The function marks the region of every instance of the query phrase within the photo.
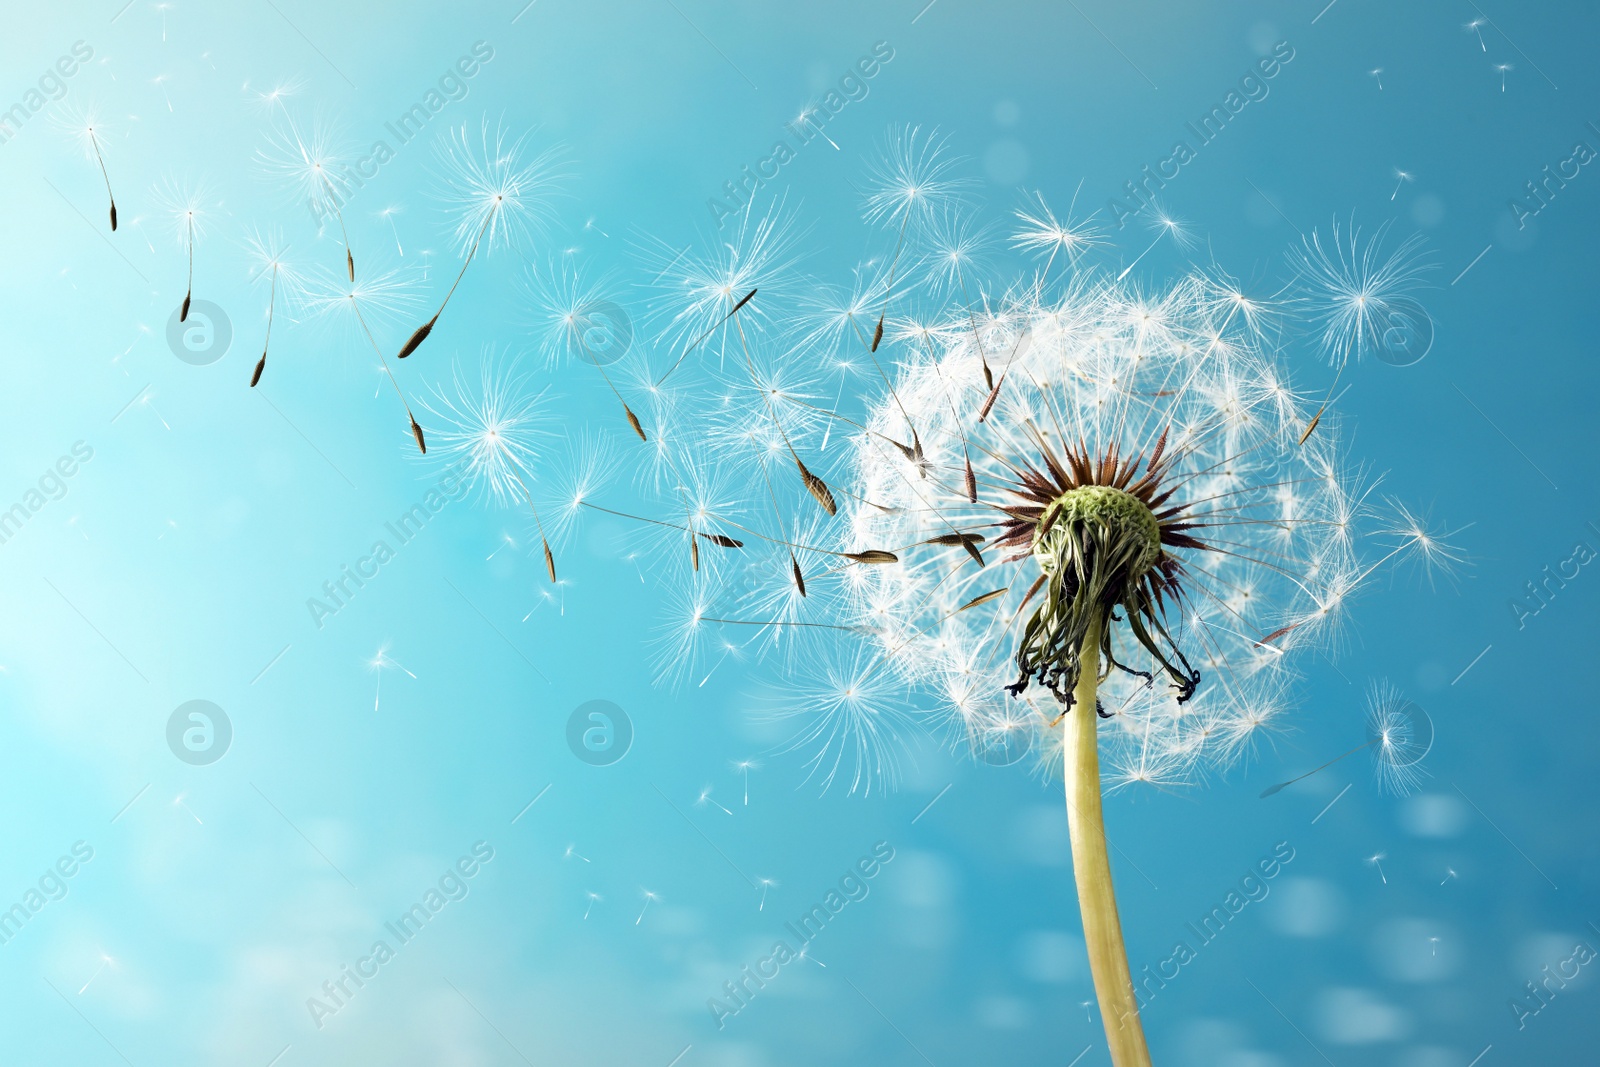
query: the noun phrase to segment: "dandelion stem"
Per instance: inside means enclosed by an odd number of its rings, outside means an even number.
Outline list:
[[[1151,1061],[1143,1034],[1116,905],[1104,831],[1097,740],[1097,698],[1101,623],[1093,620],[1083,643],[1073,713],[1066,718],[1065,788],[1074,873],[1093,980],[1114,1067],[1149,1067]]]

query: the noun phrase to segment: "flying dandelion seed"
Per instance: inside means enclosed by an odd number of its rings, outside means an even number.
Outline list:
[[[743,783],[743,806],[749,806],[749,777],[750,771],[760,769],[761,765],[758,760],[747,759],[733,762],[732,766],[735,771],[741,774]]]
[[[209,198],[206,188],[203,184],[191,186],[169,178],[156,192],[156,198],[168,216],[187,259],[186,292],[180,308],[179,322],[186,321],[192,302],[195,249],[196,240],[203,234],[206,215],[205,205]]]
[[[947,139],[933,130],[925,134],[917,127],[903,127],[892,131],[881,160],[870,169],[868,179],[871,192],[867,197],[864,215],[869,224],[894,226],[898,222],[896,240],[888,270],[885,301],[869,349],[875,353],[881,343],[897,271],[909,228],[914,221],[921,225],[929,222],[937,211],[960,204],[971,183],[951,173],[959,162],[947,151]]]
[[[563,859],[569,859],[576,858],[586,863],[592,862],[588,858],[576,852],[575,845],[569,844],[566,848]]]
[[[1336,221],[1326,244],[1317,230],[1290,251],[1289,262],[1295,273],[1299,307],[1320,335],[1322,351],[1337,371],[1324,402],[1308,422],[1302,436],[1302,442],[1316,429],[1349,362],[1380,348],[1396,317],[1415,303],[1412,294],[1420,289],[1432,264],[1424,258],[1421,237],[1413,234],[1385,256],[1381,250],[1388,226],[1381,227],[1366,241],[1353,223],[1342,232]]]
[[[1383,852],[1378,852],[1367,858],[1365,862],[1375,867],[1380,875],[1380,879],[1384,885],[1387,885],[1387,880],[1381,865],[1382,860],[1387,859],[1387,854]]]
[[[488,349],[482,356],[477,384],[467,381],[458,362],[452,372],[452,387],[448,392],[438,387],[421,404],[444,428],[436,432],[436,452],[451,469],[459,469],[469,485],[476,486],[498,503],[525,502],[533,514],[550,583],[557,583],[553,549],[530,484],[541,465],[545,417],[541,405],[543,391],[535,392],[516,360]]]
[[[594,904],[604,899],[598,894],[590,891],[585,894],[588,900],[587,905],[582,919],[587,920]]]
[[[659,899],[657,894],[649,890],[642,890],[643,898],[645,902],[638,917],[635,924],[637,926],[641,923],[646,911],[651,903]]]
[[[118,216],[116,203],[104,157],[101,139],[104,128],[92,113],[73,110],[67,113],[62,123],[80,143],[88,157],[96,163],[107,191],[109,204],[109,220],[111,232],[115,232],[118,227]]]
[[[1368,75],[1375,79],[1379,90],[1382,91],[1383,87],[1381,77],[1384,68],[1378,68],[1374,68],[1368,71]]]
[[[709,806],[714,807],[725,814],[732,816],[733,812],[722,805],[711,797],[712,787],[707,786],[700,793],[696,801],[696,806]]]
[[[190,815],[198,825],[204,825],[202,820],[184,803],[187,793],[181,793],[176,796],[172,802],[172,806],[182,807],[186,813]]]
[[[332,319],[344,319],[347,326],[367,342],[379,362],[379,370],[395,391],[407,416],[411,435],[420,452],[427,453],[426,440],[405,396],[374,335],[373,328],[391,321],[417,304],[416,288],[411,278],[401,271],[392,269],[367,272],[359,282],[349,280],[342,271],[338,274],[320,273],[313,280],[306,303],[314,312]]]
[[[541,229],[550,211],[551,201],[563,176],[557,151],[549,150],[524,162],[524,138],[509,140],[501,129],[490,129],[486,122],[475,139],[464,126],[452,128],[441,149],[443,197],[456,220],[456,240],[463,253],[463,265],[432,318],[416,329],[397,355],[406,359],[421,346],[435,326],[480,248],[487,253],[497,247],[522,243],[534,229]]]
[[[170,75],[162,74],[151,79],[152,84],[160,89],[169,111],[173,112],[173,106],[165,84],[170,79]]]
[[[757,881],[761,888],[761,893],[760,900],[758,904],[758,911],[764,911],[764,906],[768,891],[772,888],[778,887],[780,883],[776,879],[762,878],[758,878]]]
[[[90,977],[80,988],[77,992],[79,996],[83,995],[96,978],[106,969],[115,965],[116,961],[108,954],[100,952],[100,964]]]
[[[296,201],[303,197],[319,221],[331,212],[337,221],[346,256],[346,272],[349,283],[355,282],[353,253],[341,206],[349,194],[348,165],[334,148],[335,134],[321,124],[314,125],[304,134],[285,109],[281,118],[281,125],[272,131],[264,148],[257,153],[257,161],[269,177],[280,182],[295,195]]]
[[[1506,90],[1506,75],[1514,69],[1513,65],[1506,63],[1494,65],[1493,69],[1501,75],[1501,90],[1503,94]]]
[[[840,146],[828,135],[820,124],[815,121],[818,111],[814,105],[808,104],[801,108],[795,119],[789,125],[803,141],[807,139],[804,135],[808,129],[819,135],[837,151],[841,151]]]
[[[522,286],[534,309],[533,326],[548,360],[554,365],[571,353],[595,368],[623,410],[627,423],[642,442],[649,441],[642,424],[606,369],[608,365],[625,355],[632,338],[632,327],[621,315],[620,305],[609,297],[602,283],[586,284],[572,265],[552,263],[544,272],[531,269],[522,277]]]
[[[265,370],[273,324],[281,292],[286,301],[296,299],[304,295],[302,279],[297,271],[285,262],[287,247],[279,233],[270,230],[254,232],[246,241],[250,258],[256,267],[251,279],[258,283],[265,280],[269,288],[265,331],[262,353],[252,372],[250,383],[251,389],[257,386]]]
[[[1457,872],[1452,868],[1447,868],[1447,873],[1445,878],[1439,884],[1442,886],[1452,879],[1458,877]]]
[[[1183,251],[1193,246],[1193,238],[1185,224],[1161,209],[1158,205],[1151,204],[1152,213],[1147,225],[1156,234],[1151,243],[1123,269],[1116,279],[1119,283],[1165,238],[1170,238],[1176,247]]]
[[[517,541],[508,533],[502,533],[500,542],[497,546],[485,559],[486,562],[491,560],[505,548],[517,549],[518,545]]]
[[[402,212],[402,207],[391,205],[377,212],[378,217],[382,218],[390,225],[391,231],[396,243],[397,254],[403,258],[405,254],[394,220],[394,216]]]
[[[1367,732],[1380,792],[1404,796],[1413,790],[1425,774],[1419,765],[1431,749],[1434,737],[1432,722],[1425,712],[1387,683],[1373,683],[1368,700]]]
[[[381,695],[381,683],[383,671],[387,669],[398,669],[414,680],[418,676],[388,655],[390,645],[386,643],[379,647],[372,659],[367,661],[367,666],[376,676],[376,680],[374,704],[374,714],[379,710]]]
[[[1411,173],[1395,167],[1393,172],[1396,179],[1397,183],[1390,197],[1391,201],[1395,200],[1400,190],[1406,183],[1415,181],[1415,175]]]
[[[1463,25],[1463,31],[1475,34],[1480,44],[1480,51],[1486,52],[1486,45],[1481,30],[1486,20],[1482,18],[1476,18]]]

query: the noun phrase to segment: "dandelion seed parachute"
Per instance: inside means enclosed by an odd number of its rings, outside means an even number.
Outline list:
[[[562,177],[559,152],[553,149],[525,160],[525,138],[512,139],[499,127],[492,132],[486,120],[474,138],[465,126],[452,127],[440,150],[441,195],[456,221],[455,237],[463,257],[462,266],[434,315],[415,330],[397,354],[400,359],[408,358],[428,338],[478,252],[520,243],[545,224]]]

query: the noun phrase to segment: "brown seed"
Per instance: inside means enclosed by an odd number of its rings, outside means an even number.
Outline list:
[[[1303,445],[1317,427],[1324,411],[1320,409],[1310,422],[1299,440],[1299,444]]]
[[[979,422],[985,421],[997,399],[1004,382],[1004,377],[996,381],[983,406],[978,417]]]
[[[353,255],[347,246],[347,268],[349,279],[353,284],[355,280],[353,261]]]
[[[180,323],[186,321],[191,306],[192,290],[187,292],[180,308]]]
[[[757,289],[753,288],[735,304],[728,314],[730,316],[736,313],[757,294]]]
[[[884,320],[885,316],[881,314],[876,326],[872,342],[869,350],[874,353],[877,351],[883,337],[884,331]]]
[[[798,469],[808,490],[818,502],[831,516],[837,514],[837,507],[834,497],[824,481],[810,472],[805,466],[803,462],[796,458]]]
[[[699,536],[704,538],[721,547],[731,549],[736,549],[744,547],[743,543],[728,536],[714,533],[700,533]]]
[[[698,572],[699,568],[699,559],[698,538],[691,537],[691,558],[693,571]]]
[[[890,552],[879,550],[869,550],[859,553],[841,553],[852,561],[864,564],[890,564],[899,562],[898,556]]]
[[[414,418],[410,417],[411,428],[415,439],[422,453],[426,455],[426,445],[423,432],[421,428]]]
[[[791,561],[792,575],[796,584],[798,591],[802,597],[807,596],[805,581],[801,569],[791,552]]]
[[[642,441],[647,441],[648,439],[638,419],[625,402],[623,403],[624,408],[627,419],[630,425]]]
[[[550,580],[554,584],[557,580],[555,566],[552,553],[547,541],[541,538],[544,556]]]
[[[976,597],[957,608],[957,612],[964,611],[996,599],[1008,591],[1009,586],[987,592]]]
[[[1295,629],[1300,623],[1295,623],[1283,627],[1264,637],[1254,643],[1256,647],[1262,647]]]
[[[977,503],[977,488],[975,475],[969,456],[965,461],[965,485],[969,502],[973,503]]]
[[[981,535],[970,533],[952,533],[925,540],[923,544],[946,546],[955,546],[967,544],[983,544],[986,539]]]
[[[895,446],[904,456],[910,462],[916,462],[918,458],[917,450],[910,446],[905,445],[890,439]]]
[[[266,360],[266,354],[264,350],[263,354],[255,367],[250,382],[250,387],[253,388],[257,385],[263,373]]]
[[[110,227],[113,232],[115,232],[117,228],[117,214],[115,202],[112,200],[110,207]]]
[[[397,358],[404,359],[411,355],[427,338],[438,319],[437,313],[434,317],[417,329],[399,352]]]
[[[993,389],[994,385],[994,377],[992,371],[987,363],[986,357],[980,355],[982,369],[986,385],[986,388]]]

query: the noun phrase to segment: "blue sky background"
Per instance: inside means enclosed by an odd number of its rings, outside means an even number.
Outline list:
[[[1365,363],[1348,374],[1354,455],[1453,528],[1472,561],[1453,583],[1397,575],[1366,592],[1338,657],[1308,664],[1293,733],[1206,789],[1114,796],[1106,810],[1131,959],[1152,964],[1281,841],[1295,858],[1145,1011],[1156,1063],[1250,1067],[1323,1062],[1424,1067],[1587,1061],[1597,1038],[1593,964],[1520,1025],[1509,1001],[1584,944],[1600,950],[1592,663],[1599,579],[1586,567],[1520,628],[1510,601],[1583,542],[1600,549],[1593,426],[1597,189],[1588,165],[1522,230],[1507,203],[1582,140],[1600,150],[1596,12],[1576,3],[1486,10],[1473,3],[913,3],[740,5],[702,0],[456,5],[109,3],[14,10],[0,46],[0,108],[20,100],[80,40],[94,57],[1,147],[0,507],[10,507],[80,440],[94,453],[0,550],[0,907],[10,906],[80,840],[94,854],[0,951],[5,1063],[782,1065],[1108,1063],[1083,959],[1060,796],[1034,776],[914,744],[899,792],[867,799],[817,793],[779,731],[756,717],[763,665],[729,660],[701,687],[657,688],[648,662],[670,589],[635,570],[620,523],[586,522],[563,549],[564,600],[545,601],[537,556],[495,549],[524,519],[473,500],[451,503],[321,630],[304,604],[437,480],[440,466],[418,460],[361,344],[305,315],[279,319],[262,387],[245,388],[265,322],[242,242],[252,227],[277,226],[303,258],[337,266],[340,247],[253,162],[269,127],[251,92],[297,79],[296,116],[321,116],[364,146],[481,40],[494,58],[345,208],[359,267],[427,270],[430,299],[456,258],[429,171],[446,124],[493,122],[564,150],[574,179],[547,240],[476,263],[427,346],[396,372],[414,396],[485,346],[531,347],[517,273],[552,253],[627,277],[645,240],[682,247],[713,224],[705,202],[880,40],[895,56],[848,107],[772,183],[809,224],[807,269],[842,280],[868,243],[857,213],[863,163],[893,123],[945,131],[998,221],[1030,190],[1100,208],[1280,40],[1296,57],[1163,194],[1213,259],[1262,293],[1283,284],[1287,248],[1336,219],[1423,235],[1435,269],[1421,298],[1437,330],[1432,351],[1412,367]],[[1356,757],[1264,801],[1258,792],[1361,742],[1363,693],[1385,678],[1427,710],[1438,732],[1418,795],[1386,798]],[[176,359],[164,332],[183,291],[184,251],[154,197],[169,178],[210,189],[209,225],[196,246],[195,292],[230,317],[232,348],[209,366]],[[719,1031],[705,1005],[881,841],[895,856],[812,946]],[[305,1004],[480,841],[494,852],[451,903],[319,1029]],[[621,763],[591,767],[566,746],[567,716],[592,698],[622,706],[636,735]],[[164,732],[175,707],[214,700],[233,724],[227,755],[205,767],[175,759]],[[591,373],[542,368],[570,430],[615,423],[612,401]],[[107,234],[100,176],[55,119],[90,105],[101,117],[122,226]],[[1331,379],[1306,344],[1283,354],[1307,389]],[[1184,259],[1163,247],[1139,266],[1152,284],[1177,276]],[[1126,262],[1147,242],[1130,227],[1106,255]],[[733,761],[756,758],[747,806]],[[368,669],[385,643],[400,670]],[[392,351],[410,323],[380,331]]]

